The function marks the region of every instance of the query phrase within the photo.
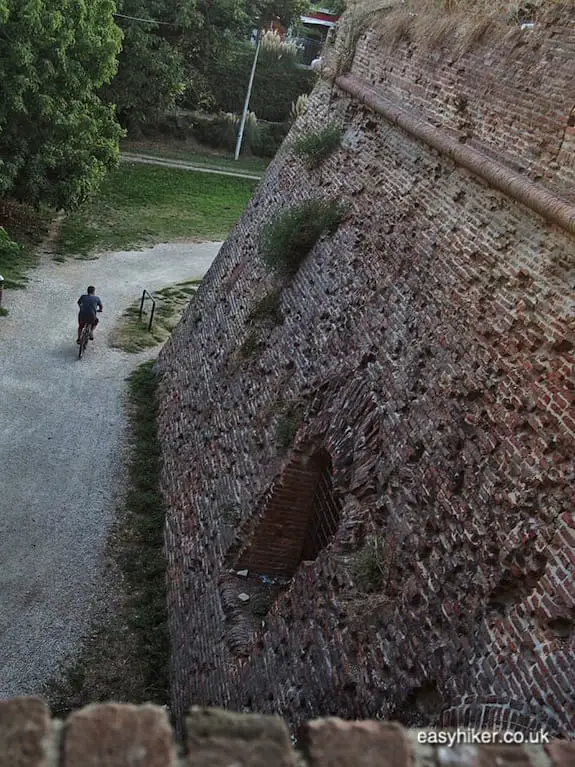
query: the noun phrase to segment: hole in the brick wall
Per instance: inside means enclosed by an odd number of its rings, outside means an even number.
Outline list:
[[[499,583],[491,592],[486,603],[486,611],[492,611],[504,616],[518,603],[531,593],[543,575],[547,562],[546,556],[538,554],[531,559],[529,571],[515,575],[507,570]]]
[[[556,341],[552,346],[552,349],[558,353],[566,353],[572,351],[574,347],[573,343],[567,339],[564,338]]]
[[[575,637],[575,610],[572,610],[570,616],[562,616],[548,620],[545,627],[554,634],[556,638],[565,640],[570,639]]]
[[[395,707],[386,718],[390,721],[396,721],[407,727],[420,727],[432,724],[440,712],[443,706],[443,699],[434,681],[429,681],[412,690],[400,703],[396,703]]]
[[[340,517],[340,502],[333,490],[331,458],[326,451],[320,450],[312,454],[299,452],[278,480],[254,531],[243,549],[233,557],[230,581],[237,591],[237,604],[227,611],[229,623],[245,622],[245,615],[252,615],[254,632],[275,601],[287,589],[300,564],[315,560],[321,551],[329,544],[337,529]],[[294,618],[289,611],[286,620]]]
[[[453,479],[452,490],[453,495],[460,495],[463,491],[465,480],[465,474],[464,470],[459,470],[455,475]]]
[[[416,445],[408,458],[408,463],[417,463],[421,458],[425,452],[425,448],[424,443],[420,441]]]

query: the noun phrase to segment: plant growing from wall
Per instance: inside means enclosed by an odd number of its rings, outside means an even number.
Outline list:
[[[383,555],[383,539],[379,537],[375,536],[368,539],[365,544],[355,555],[351,564],[351,571],[357,586],[360,590],[366,593],[378,592],[383,588],[385,580],[385,571]]]
[[[283,316],[280,309],[281,286],[273,289],[257,302],[248,316],[248,321],[255,322],[261,321],[273,323],[275,325],[283,323]]]
[[[240,354],[245,360],[255,355],[262,345],[257,331],[253,330],[248,333],[248,334],[240,348]]]
[[[309,96],[306,94],[300,94],[296,100],[292,104],[290,110],[290,119],[293,123],[301,116],[305,113],[308,107],[309,101]]]
[[[299,203],[282,213],[265,228],[260,243],[260,256],[268,267],[287,277],[295,275],[304,259],[323,235],[335,233],[347,210],[339,200],[321,200],[316,199]]]
[[[322,130],[301,135],[295,141],[293,147],[293,153],[302,160],[309,169],[316,167],[331,154],[338,149],[341,143],[343,128],[340,124],[333,121],[326,125]]]
[[[305,402],[299,401],[295,401],[286,406],[284,405],[278,420],[276,430],[276,441],[280,452],[286,452],[293,445],[297,432],[301,425],[304,419],[306,409]]]

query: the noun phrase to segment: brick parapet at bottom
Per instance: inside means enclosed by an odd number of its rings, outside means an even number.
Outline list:
[[[369,721],[349,722],[333,718],[309,722],[302,730],[302,753],[293,750],[287,728],[281,718],[254,714],[241,714],[215,709],[193,708],[186,721],[186,754],[177,746],[165,710],[152,705],[94,704],[72,713],[64,723],[51,719],[47,705],[38,698],[17,698],[0,702],[0,767],[232,767],[381,767],[566,767],[575,765],[575,742],[555,741],[547,745],[505,746],[459,744],[451,747],[424,744],[419,741],[438,731],[404,729],[399,724]]]

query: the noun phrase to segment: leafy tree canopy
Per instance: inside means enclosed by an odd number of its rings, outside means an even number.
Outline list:
[[[262,27],[272,19],[278,19],[287,27],[308,5],[308,0],[208,0],[118,0],[118,22],[124,31],[124,45],[119,60],[119,71],[111,85],[105,89],[106,99],[117,105],[120,121],[133,132],[153,121],[168,109],[185,90],[188,103],[209,107],[214,101],[209,89],[209,75],[218,61],[230,55],[236,41],[246,39],[252,29]],[[135,19],[152,19],[155,23],[146,23]]]
[[[109,168],[116,164],[121,131],[115,119],[113,107],[103,104],[96,94],[98,89],[112,78],[116,69],[116,59],[121,43],[121,32],[113,18],[115,7],[113,0],[0,0],[0,170],[0,196],[8,195],[34,205],[45,202],[54,206],[68,208],[81,203],[96,188]]]

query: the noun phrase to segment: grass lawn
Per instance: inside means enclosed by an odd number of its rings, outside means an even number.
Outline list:
[[[214,149],[209,151],[195,143],[189,144],[184,141],[167,141],[148,139],[150,140],[128,141],[121,142],[121,151],[154,156],[162,158],[179,160],[210,168],[240,171],[263,174],[272,159],[240,155],[237,161],[227,153],[216,153]]]
[[[59,258],[69,255],[86,256],[97,250],[119,250],[180,239],[223,240],[246,206],[258,181],[166,168],[123,163],[108,176],[96,198],[78,211],[71,214],[64,220],[55,250]]]
[[[141,320],[139,316],[139,302],[128,308],[124,313],[119,322],[110,334],[110,346],[129,352],[138,352],[146,348],[155,346],[165,341],[178,322],[184,310],[197,290],[200,280],[191,280],[153,292],[157,301],[151,331],[147,331],[152,303],[146,300]]]

